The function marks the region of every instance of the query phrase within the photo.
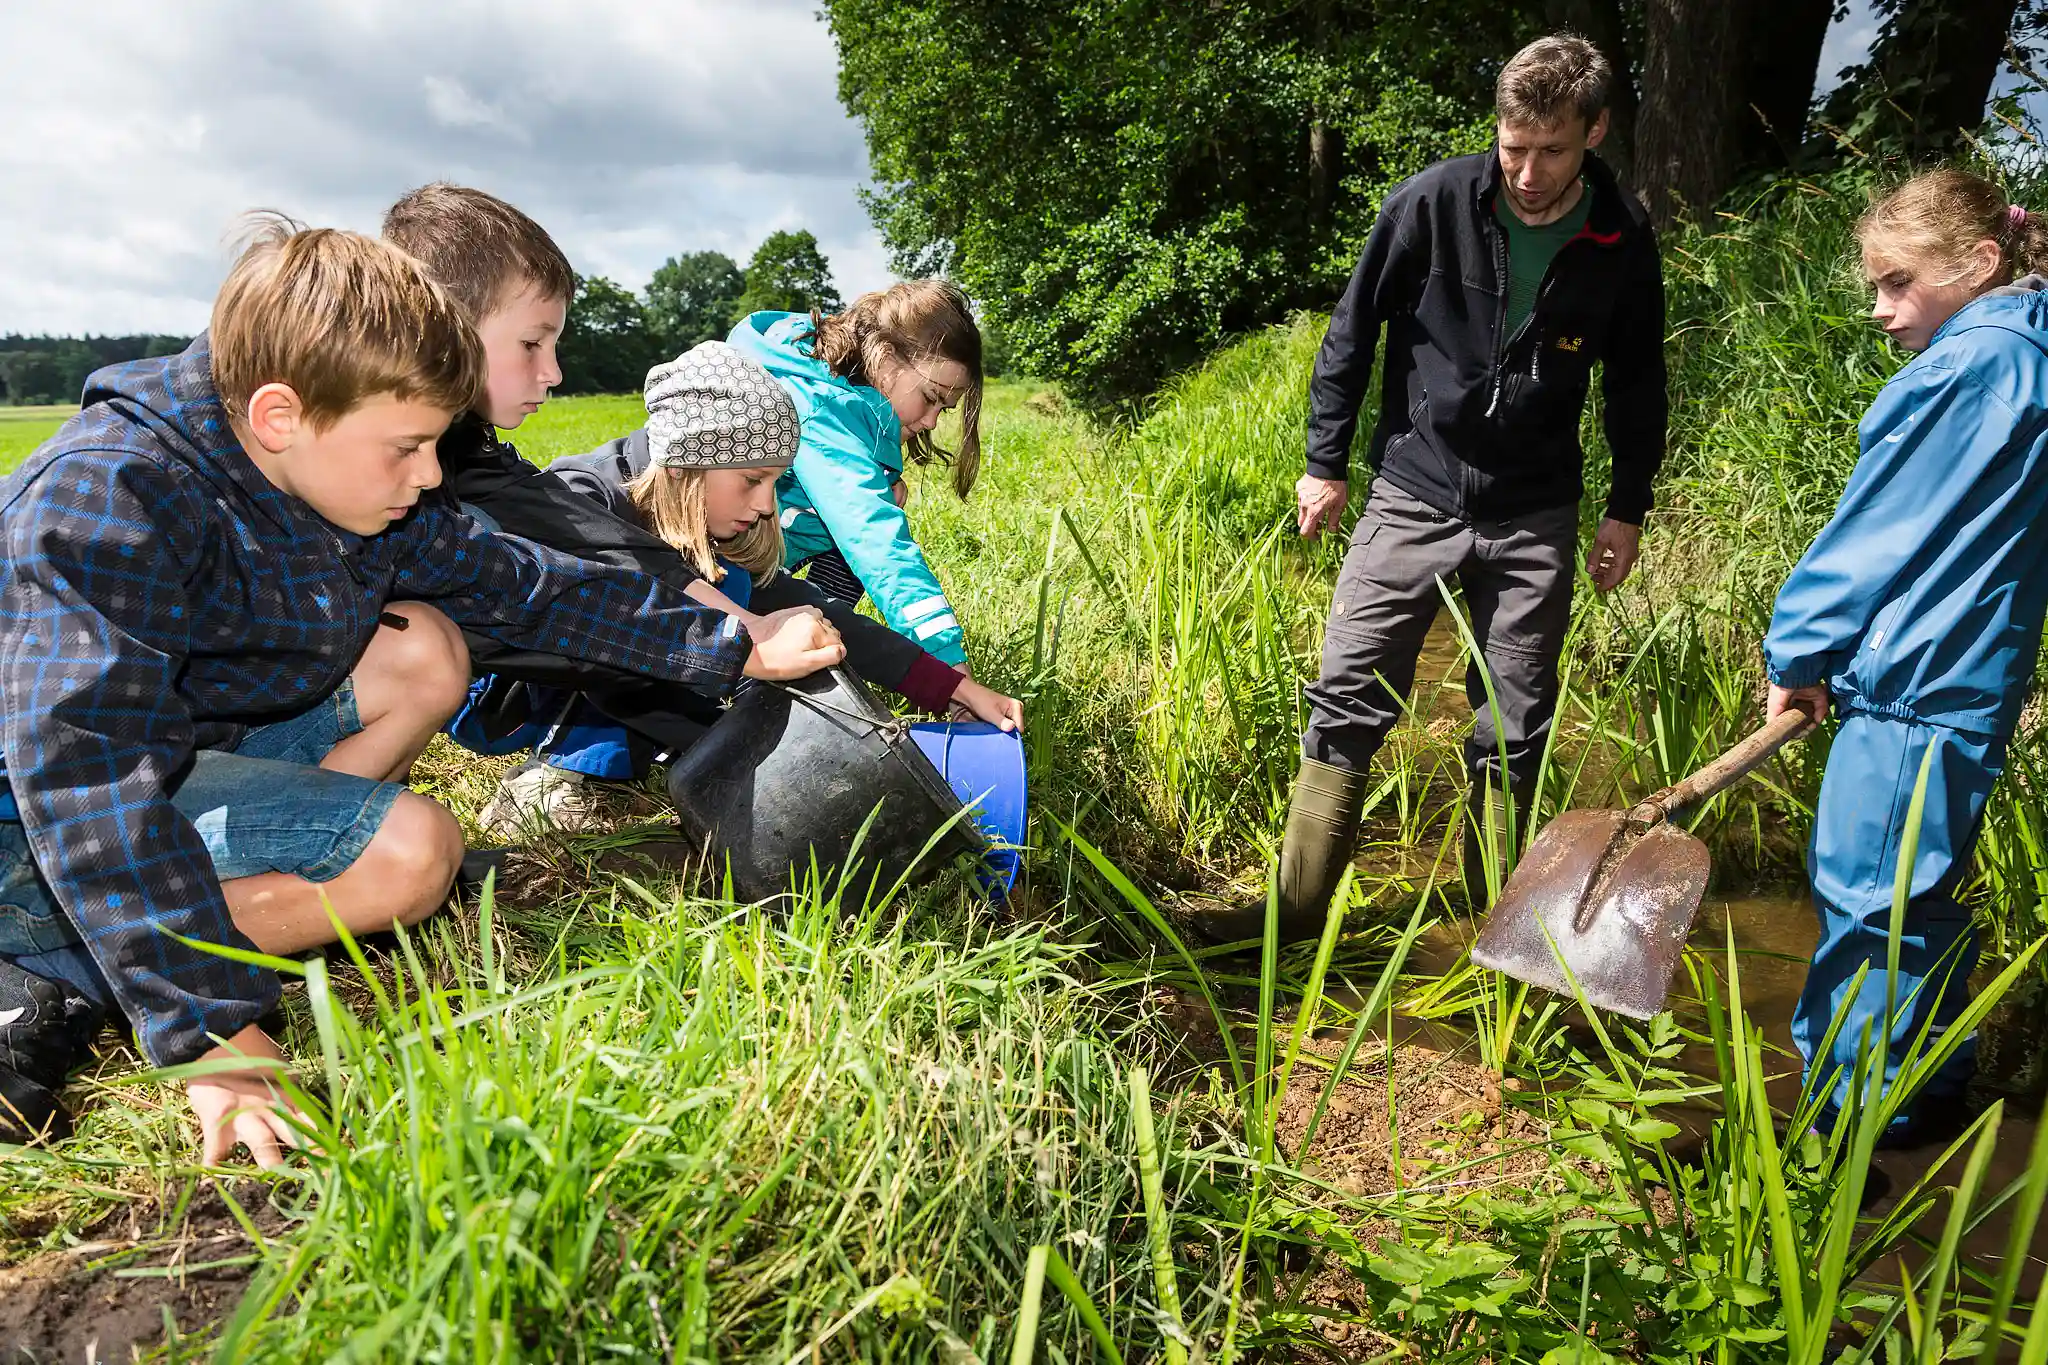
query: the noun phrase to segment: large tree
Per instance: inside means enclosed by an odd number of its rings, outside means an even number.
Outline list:
[[[1734,74],[1741,70],[1751,10],[1774,0],[1647,0],[1634,164],[1635,188],[1655,220],[1665,224],[1688,212],[1704,215],[1733,181],[1741,166],[1740,115],[1744,113],[1744,92]]]
[[[734,307],[734,320],[757,311],[806,312],[816,309],[827,314],[839,311],[843,305],[833,281],[829,264],[810,231],[777,231],[765,239],[753,255],[745,271],[743,292]]]
[[[666,355],[673,356],[703,341],[725,338],[746,283],[739,266],[729,257],[717,251],[698,251],[671,258],[656,269],[644,292],[647,326]]]
[[[1827,118],[1855,145],[1899,150],[1914,158],[1952,151],[1965,131],[1981,125],[2002,54],[2011,36],[2038,27],[2041,7],[2026,0],[1873,0],[1873,7],[1885,20],[1868,62],[1852,72],[1828,103]]]
[[[950,272],[994,318],[1024,368],[1065,379],[1086,399],[1139,397],[1229,334],[1335,298],[1387,187],[1440,156],[1487,145],[1491,88],[1500,58],[1535,27],[1536,1],[1441,0],[1428,6],[1383,0],[827,0],[826,10],[841,51],[841,98],[865,124],[877,189],[869,205],[901,273]]]
[[[637,393],[643,386],[646,372],[663,357],[661,344],[650,332],[642,306],[635,295],[605,277],[579,277],[557,353],[564,378],[559,390],[564,393]]]

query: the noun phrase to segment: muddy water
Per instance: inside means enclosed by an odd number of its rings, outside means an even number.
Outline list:
[[[1709,901],[1703,906],[1693,934],[1693,946],[1714,956],[1724,952],[1726,925],[1733,922],[1744,1007],[1772,1045],[1784,1049],[1783,1055],[1766,1059],[1766,1086],[1776,1108],[1788,1112],[1799,1096],[1801,1078],[1790,1030],[1791,1018],[1819,932],[1811,902],[1802,897],[1752,897]],[[2024,1174],[2036,1133],[2039,1108],[2037,1100],[2009,1095],[1982,1189],[1993,1193]],[[1874,1162],[1891,1178],[1895,1193],[1904,1193],[1932,1167],[1942,1147],[1880,1152]],[[1968,1255],[1996,1259],[2003,1254],[2011,1222],[2002,1211],[1965,1238],[1964,1249]],[[1930,1240],[1939,1237],[1948,1212],[1944,1199],[1917,1229]],[[2048,1224],[2036,1230],[2031,1250],[2036,1272],[2048,1267]],[[1952,1184],[1960,1178],[1965,1155],[1960,1155],[1934,1177],[1937,1184]],[[1690,1070],[1711,1077],[1714,1069],[1711,1051],[1685,1058]],[[1994,1085],[2008,1078],[1992,1075],[1985,1078]]]
[[[1766,1058],[1767,1089],[1777,1109],[1787,1113],[1796,1102],[1801,1086],[1800,1066],[1789,1025],[1818,933],[1817,919],[1803,888],[1774,895],[1708,897],[1695,924],[1692,946],[1718,961],[1724,954],[1728,924],[1733,923],[1745,1010],[1776,1051]],[[1417,669],[1411,718],[1400,729],[1425,728],[1437,733],[1467,723],[1471,713],[1464,692],[1464,652],[1447,613],[1441,612],[1429,633]],[[2025,1173],[2040,1110],[2039,1099],[2009,1094],[1983,1190],[1992,1193]],[[1431,932],[1411,959],[1410,970],[1426,974],[1449,970],[1464,953],[1469,928],[1456,924]],[[1470,1034],[1446,1023],[1399,1020],[1396,1039],[1446,1053],[1459,1053],[1470,1041]],[[1875,1158],[1899,1194],[1909,1189],[1941,1156],[1938,1148],[1882,1152]],[[2010,1219],[2001,1211],[1964,1239],[1968,1255],[1994,1260],[2003,1254]],[[1680,1058],[1687,1070],[1706,1078],[1715,1076],[1715,1062],[1710,1048],[1696,1048]],[[2044,1219],[2031,1247],[2036,1271],[2048,1268],[2048,1219]],[[1938,1238],[1948,1211],[1943,1200],[1917,1229],[1930,1240]],[[1963,1156],[1935,1175],[1937,1185],[1960,1179]],[[1703,1109],[1685,1117],[1701,1132],[1713,1118]],[[1399,745],[1403,738],[1399,730],[1389,743]],[[2039,1048],[2030,1038],[2024,1046],[2030,1052]]]

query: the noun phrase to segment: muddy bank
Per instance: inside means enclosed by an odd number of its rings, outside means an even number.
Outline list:
[[[167,1345],[166,1315],[179,1338],[206,1337],[235,1311],[256,1269],[261,1248],[210,1181],[197,1189],[181,1211],[145,1203],[118,1211],[85,1230],[78,1245],[0,1269],[0,1365],[50,1365],[54,1362],[127,1361]],[[254,1180],[235,1185],[230,1194],[264,1241],[287,1232],[292,1220],[269,1202],[270,1187]]]

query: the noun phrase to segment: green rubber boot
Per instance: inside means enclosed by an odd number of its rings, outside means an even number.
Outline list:
[[[1509,795],[1482,774],[1472,776],[1473,794],[1468,802],[1461,870],[1468,904],[1476,912],[1490,909],[1505,881],[1514,858],[1509,835]],[[1513,791],[1513,843],[1526,845],[1532,820],[1534,790]]]
[[[1279,937],[1282,944],[1320,937],[1330,901],[1355,851],[1363,805],[1369,790],[1370,776],[1304,758],[1293,786],[1281,851],[1277,888]],[[1198,928],[1208,939],[1218,943],[1263,938],[1266,912],[1264,897],[1253,902],[1211,903],[1197,910]]]

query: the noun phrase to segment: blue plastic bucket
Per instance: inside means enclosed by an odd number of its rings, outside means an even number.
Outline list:
[[[971,809],[976,824],[991,847],[983,883],[992,896],[1006,896],[1020,867],[1027,822],[1027,781],[1021,736],[986,722],[923,722],[910,726],[911,737],[963,804]]]

